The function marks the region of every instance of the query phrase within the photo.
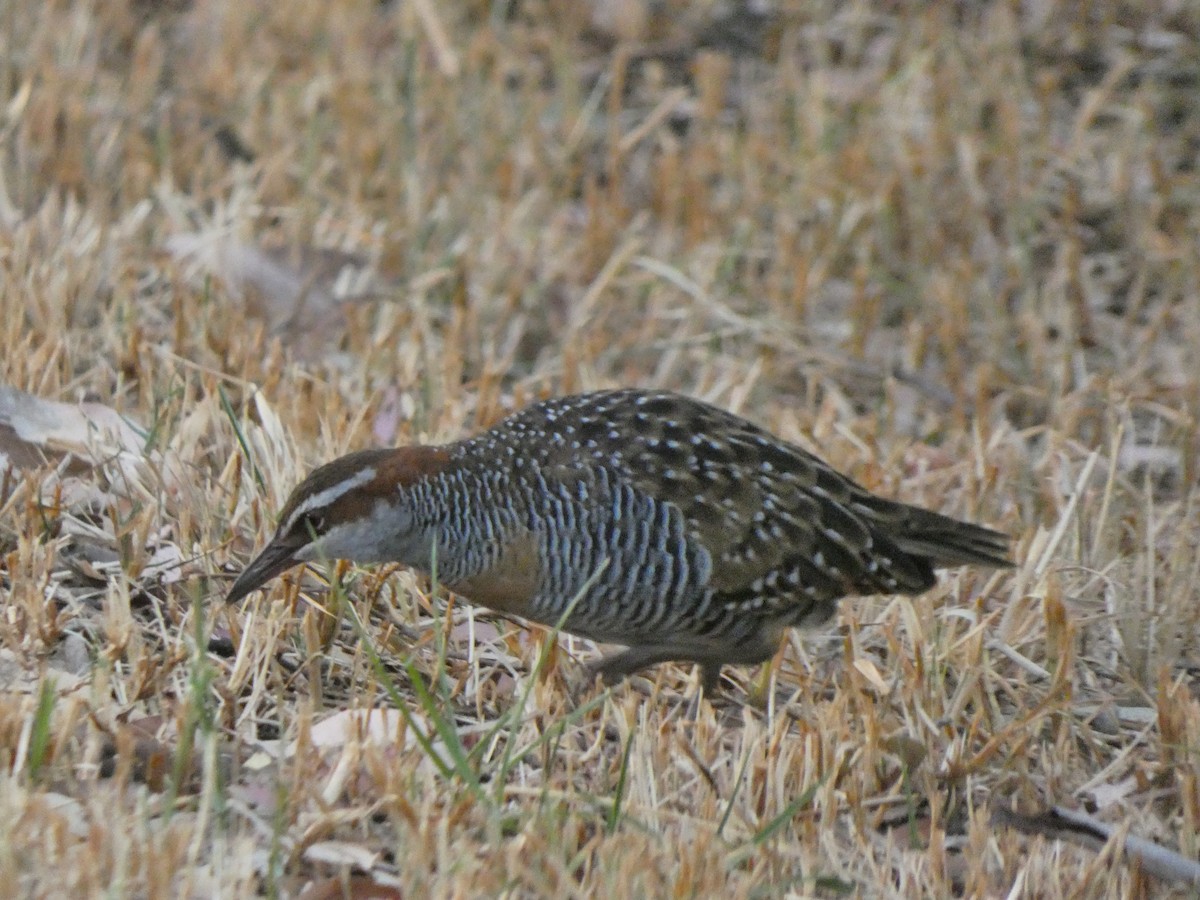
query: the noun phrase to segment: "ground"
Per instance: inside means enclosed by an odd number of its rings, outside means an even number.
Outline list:
[[[1199,855],[1200,459],[1200,12],[1190,2],[702,2],[631,0],[161,2],[0,3],[0,673],[0,881],[24,896],[1041,896],[1186,895],[1121,853],[1121,834],[1140,835],[1193,859]],[[270,532],[287,492],[311,466],[354,448],[456,439],[542,396],[611,386],[669,387],[726,407],[819,454],[874,490],[1011,533],[1015,569],[950,571],[922,597],[848,599],[827,630],[794,634],[771,666],[729,669],[722,696],[695,707],[696,672],[668,664],[606,691],[578,683],[595,646],[495,618],[397,567],[315,567],[232,609],[220,598]],[[1119,831],[1103,849],[1017,831],[998,820],[1056,806],[1085,813]]]

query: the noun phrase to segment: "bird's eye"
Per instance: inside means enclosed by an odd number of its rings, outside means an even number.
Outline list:
[[[324,530],[325,522],[324,517],[318,514],[310,514],[302,518],[299,524],[304,532],[310,535],[315,535],[319,534]]]

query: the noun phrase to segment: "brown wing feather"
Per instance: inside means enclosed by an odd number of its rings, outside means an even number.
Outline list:
[[[694,538],[708,549],[714,560],[712,585],[720,593],[738,593],[775,574],[801,573],[794,586],[777,578],[776,594],[830,597],[853,593],[922,591],[932,585],[934,566],[968,563],[1006,566],[1007,536],[874,495],[800,447],[782,441],[745,420],[707,404],[672,395],[658,395],[636,406],[624,405],[634,420],[626,426],[636,439],[623,443],[616,451],[636,488],[678,505]]]

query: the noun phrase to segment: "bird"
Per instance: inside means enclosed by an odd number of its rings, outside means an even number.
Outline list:
[[[529,406],[473,437],[446,444],[370,449],[349,453],[315,469],[290,493],[271,541],[238,576],[225,599],[234,604],[297,564],[340,559],[363,563],[396,562],[430,575],[468,602],[603,643],[625,647],[589,667],[609,684],[664,661],[698,665],[702,690],[713,695],[725,665],[756,665],[773,658],[790,628],[818,626],[833,617],[839,599],[853,595],[922,593],[935,584],[935,569],[960,566],[1010,567],[1008,535],[874,494],[816,456],[719,407],[674,392],[619,388],[558,397]]]

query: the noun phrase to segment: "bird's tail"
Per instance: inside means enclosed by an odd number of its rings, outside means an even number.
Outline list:
[[[1013,563],[1009,555],[1011,537],[1002,533],[918,508],[910,508],[910,513],[903,527],[891,535],[896,545],[909,554],[929,559],[936,568],[962,565],[977,565],[1005,568],[1013,567]]]

